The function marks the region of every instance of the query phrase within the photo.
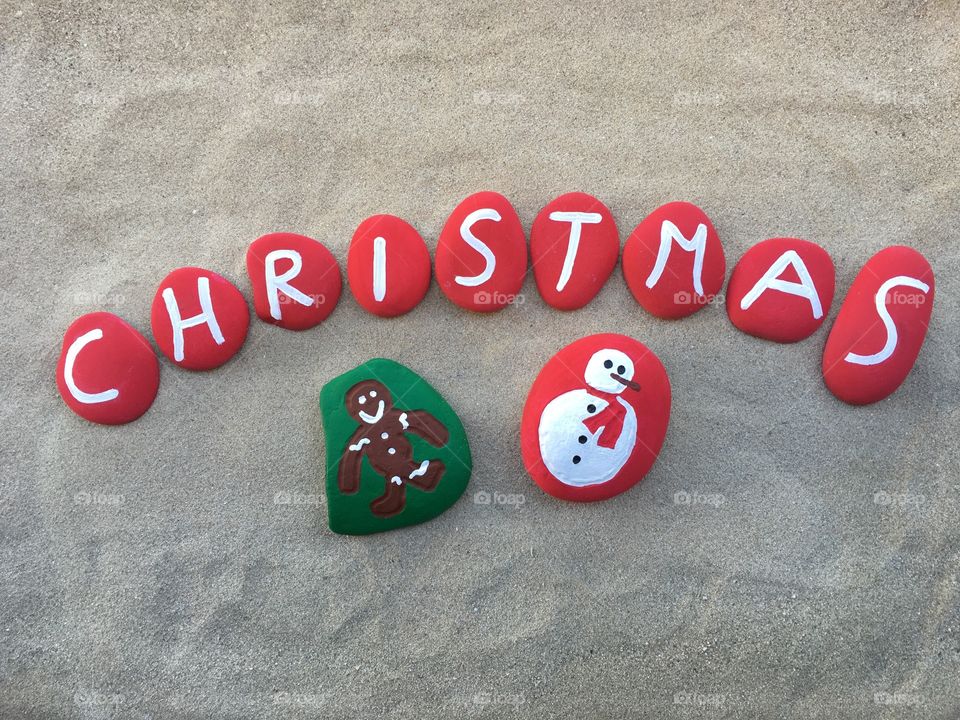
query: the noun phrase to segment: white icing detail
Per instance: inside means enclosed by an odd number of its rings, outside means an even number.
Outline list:
[[[212,306],[209,284],[209,278],[200,276],[197,280],[197,289],[202,312],[190,318],[182,319],[174,292],[170,287],[161,291],[173,330],[174,358],[176,362],[181,362],[184,358],[184,339],[183,330],[203,324],[207,325],[213,338],[217,345],[222,345],[225,341]]]
[[[424,460],[419,467],[411,472],[408,477],[410,479],[421,476],[425,475],[429,466],[430,462],[429,460]]]
[[[366,403],[367,399],[366,396],[361,395],[358,399],[358,403],[362,405]]]
[[[399,415],[399,420],[403,429],[405,430],[409,428],[409,424],[407,418],[408,416],[406,412],[404,412]]]
[[[460,235],[466,243],[483,257],[486,263],[484,270],[477,276],[455,276],[455,281],[462,286],[471,287],[479,286],[491,278],[496,266],[496,258],[488,246],[474,235],[471,230],[473,224],[481,220],[491,220],[497,222],[501,221],[501,215],[495,210],[491,208],[483,208],[470,213],[463,221],[460,228]]]
[[[385,296],[386,288],[386,240],[382,237],[376,237],[374,241],[373,274],[373,291],[375,301],[382,302]]]
[[[64,373],[64,379],[70,393],[78,402],[85,404],[95,404],[107,402],[116,399],[119,395],[119,390],[114,387],[100,392],[88,393],[79,389],[73,376],[73,372],[76,359],[82,349],[88,344],[103,338],[103,331],[99,328],[95,328],[75,339],[68,349],[65,360]]]
[[[389,434],[387,432],[383,432],[381,435],[381,439],[385,439],[384,440],[389,438]]]
[[[377,397],[377,393],[375,390],[371,390],[369,394],[369,395],[371,398],[375,398]]]
[[[389,455],[392,455],[396,454],[396,449],[394,448],[388,448],[387,452],[388,452]]]
[[[602,215],[598,213],[570,212],[558,212],[550,212],[549,219],[559,222],[571,222],[570,234],[567,249],[559,279],[556,286],[558,293],[564,289],[571,276],[581,237],[582,224],[599,224],[602,220]]]
[[[403,484],[403,480],[398,476],[395,476],[391,477],[390,482],[397,485],[401,485]]]
[[[281,320],[281,311],[279,297],[279,291],[283,291],[286,296],[298,303],[305,306],[310,306],[314,304],[314,299],[290,285],[289,281],[298,276],[302,268],[302,258],[299,252],[289,249],[277,249],[267,254],[265,258],[265,283],[271,318]],[[284,259],[292,261],[292,267],[279,276],[276,273],[276,264],[279,259]]]
[[[365,422],[369,424],[373,424],[379,421],[383,416],[385,408],[383,401],[379,401],[377,412],[373,416],[363,411],[358,412],[359,417]]]
[[[637,439],[637,418],[633,407],[620,397],[615,398],[625,410],[621,432],[612,449],[598,445],[598,439],[604,430],[603,426],[592,434],[582,422],[590,415],[586,411],[587,405],[594,404],[600,411],[608,406],[607,400],[591,395],[587,389],[576,389],[560,395],[545,407],[539,423],[538,434],[540,453],[547,470],[562,483],[575,487],[582,487],[607,482],[618,474],[632,454]],[[587,436],[587,442],[580,444],[579,436]],[[578,455],[581,461],[575,464],[572,459]]]
[[[908,276],[896,276],[885,281],[880,287],[875,296],[875,303],[876,309],[886,329],[887,339],[882,349],[878,352],[871,355],[862,355],[848,351],[844,361],[854,364],[869,366],[882,363],[892,355],[898,342],[898,331],[886,307],[886,294],[895,287],[904,286],[919,289],[925,294],[929,292],[929,286],[918,279]]]
[[[810,302],[814,319],[818,319],[823,316],[823,312],[820,299],[814,283],[805,264],[796,251],[788,250],[781,255],[770,267],[747,294],[741,299],[740,306],[742,310],[748,310],[764,291],[770,289],[805,298]],[[778,279],[789,265],[793,266],[801,282],[797,283]]]
[[[619,373],[625,380],[632,380],[635,371],[633,361],[624,353],[618,350],[610,349],[603,349],[595,353],[588,362],[584,375],[584,379],[588,385],[600,391],[612,393],[619,393],[625,388],[624,384],[613,378],[612,374],[617,372],[617,368],[622,365],[625,369],[625,373]],[[608,368],[603,364],[609,361],[611,366]]]
[[[689,241],[684,237],[675,224],[668,220],[664,220],[661,226],[661,239],[656,262],[653,270],[645,283],[648,288],[653,288],[659,280],[665,268],[674,240],[683,250],[695,252],[693,272],[693,285],[695,292],[699,295],[704,295],[702,283],[702,272],[707,234],[707,228],[705,224],[699,224],[693,238]]]
[[[367,438],[361,438],[357,443],[348,446],[350,451],[360,451],[364,445],[369,444],[371,441]]]

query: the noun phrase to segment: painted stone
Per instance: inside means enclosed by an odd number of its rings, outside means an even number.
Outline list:
[[[151,308],[151,324],[154,337],[160,350],[178,366],[193,370],[206,370],[221,366],[236,354],[245,341],[249,325],[249,309],[243,296],[233,284],[214,272],[196,267],[184,267],[172,271],[160,284]]]
[[[473,467],[465,431],[457,415],[440,394],[413,371],[392,360],[376,358],[328,382],[320,393],[320,406],[326,441],[326,488],[329,524],[334,532],[353,535],[368,534],[420,523],[435,517],[450,507],[465,490]]]
[[[438,284],[445,295],[459,307],[477,312],[494,312],[517,300],[527,270],[527,252],[525,235],[517,213],[506,198],[496,192],[482,191],[467,197],[454,210],[448,219],[439,237],[435,260]]]
[[[743,332],[761,338],[783,343],[792,343],[807,338],[821,326],[832,304],[835,287],[834,265],[827,251],[815,243],[795,238],[773,238],[762,241],[750,248],[735,266],[727,287],[727,312],[732,323]]]
[[[640,481],[651,468],[661,449],[669,421],[671,402],[670,382],[662,363],[652,351],[635,339],[620,334],[597,334],[580,339],[562,349],[547,362],[532,385],[524,407],[521,424],[521,450],[526,469],[536,483],[550,495],[570,501],[595,501],[610,498],[627,490]]]
[[[619,236],[615,222],[608,208],[597,198],[582,192],[572,192],[557,197],[539,212],[531,228],[530,242],[534,276],[540,293],[546,303],[559,310],[576,310],[589,303],[608,279],[616,264],[619,254]]]
[[[128,423],[138,418],[148,410],[157,395],[159,383],[159,365],[155,352],[146,338],[134,328],[116,315],[108,312],[95,312],[78,317],[66,331],[56,372],[56,381],[60,393],[68,407],[81,417],[95,423],[113,425]]]
[[[348,254],[347,269],[350,288],[359,305],[372,314],[383,317],[394,317],[410,312],[424,297],[429,287],[431,274],[431,265],[429,251],[419,233],[403,219],[392,215],[383,214],[369,217],[359,225],[352,239]]]
[[[323,244],[306,236],[285,232],[278,232],[261,236],[249,246],[246,257],[247,270],[253,290],[255,311],[261,320],[291,330],[306,330],[324,321],[336,307],[343,287],[339,266],[335,258]]]
[[[855,279],[841,307],[830,333],[823,353],[822,372],[826,385],[837,398],[849,404],[860,405],[876,402],[892,394],[904,381],[914,365],[924,340],[931,316],[935,291],[934,274],[927,260],[916,250],[902,246],[893,246],[882,250],[869,259]]]
[[[633,296],[642,307],[655,316],[666,319],[677,319],[691,315],[710,303],[723,286],[726,266],[722,244],[708,216],[697,206],[687,202],[670,202],[656,209],[638,225],[625,243],[622,261],[623,274]]]

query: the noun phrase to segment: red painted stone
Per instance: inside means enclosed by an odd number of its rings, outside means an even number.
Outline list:
[[[347,271],[350,288],[358,303],[370,313],[383,317],[395,317],[409,312],[423,299],[429,287],[431,274],[430,255],[425,243],[417,231],[403,219],[392,215],[383,214],[369,217],[361,223],[354,234],[348,253]]]
[[[78,415],[92,422],[111,425],[128,423],[142,416],[152,404],[157,394],[159,383],[159,363],[152,347],[141,333],[116,315],[106,312],[96,312],[81,316],[70,325],[65,334],[56,373],[57,386],[66,404]]]
[[[151,321],[154,337],[161,351],[178,366],[194,370],[205,370],[221,366],[237,353],[245,340],[249,325],[249,310],[244,297],[234,285],[214,272],[196,267],[185,267],[174,270],[161,282],[152,304]],[[173,307],[169,310],[167,298]]]
[[[625,491],[641,480],[651,468],[661,449],[669,421],[671,398],[670,382],[662,364],[654,353],[637,340],[618,334],[600,334],[583,338],[562,349],[546,363],[531,387],[524,407],[521,424],[521,450],[526,469],[537,484],[550,495],[570,501],[593,501],[607,499]]]
[[[726,266],[722,244],[709,218],[699,207],[687,202],[670,202],[656,209],[639,224],[625,243],[622,261],[623,274],[630,290],[639,304],[652,314],[660,318],[675,319],[691,315],[709,303],[723,286]],[[697,270],[698,258],[701,268]]]
[[[293,233],[278,232],[261,236],[249,246],[246,257],[247,270],[253,289],[255,311],[261,320],[291,330],[304,330],[315,326],[325,320],[335,308],[341,294],[342,284],[339,266],[335,258],[323,244],[311,238]]]
[[[837,398],[850,404],[861,405],[876,402],[892,394],[903,382],[912,368],[923,344],[932,311],[935,289],[933,270],[924,257],[914,249],[902,246],[893,246],[880,251],[868,260],[854,281],[837,316],[824,349],[822,371],[826,385]]]
[[[795,238],[774,238],[760,242],[749,249],[739,261],[733,271],[727,287],[727,312],[732,323],[744,333],[782,343],[796,342],[810,336],[821,326],[831,306],[835,289],[835,276],[834,265],[827,251],[815,243]]]
[[[541,210],[532,225],[530,239],[534,276],[540,293],[546,303],[559,310],[573,310],[585,306],[599,291],[614,269],[619,255],[619,236],[615,222],[608,208],[597,198],[583,192],[571,192],[558,197]]]
[[[436,252],[436,272],[439,286],[446,296],[459,307],[478,312],[494,312],[517,300],[527,268],[527,252],[525,235],[517,213],[506,198],[496,192],[484,191],[469,196],[456,207],[448,219],[440,235]]]

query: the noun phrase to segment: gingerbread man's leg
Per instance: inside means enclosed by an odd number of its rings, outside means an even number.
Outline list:
[[[405,498],[406,492],[405,481],[398,476],[387,478],[385,490],[383,495],[371,502],[370,507],[372,513],[383,518],[390,517],[397,514],[402,511],[405,506]]]
[[[408,475],[407,481],[413,486],[425,491],[431,491],[436,487],[445,471],[445,466],[443,462],[439,460],[425,460],[418,465],[414,463]]]

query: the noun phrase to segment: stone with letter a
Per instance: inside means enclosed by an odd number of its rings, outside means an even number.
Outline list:
[[[524,408],[521,426],[521,450],[528,473],[543,490],[558,498],[575,501],[603,500],[624,492],[642,479],[651,468],[663,444],[669,420],[671,397],[669,378],[662,364],[655,354],[639,341],[620,334],[599,334],[583,338],[562,349],[548,361],[532,385]]]

